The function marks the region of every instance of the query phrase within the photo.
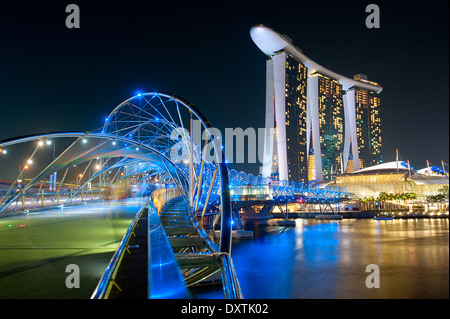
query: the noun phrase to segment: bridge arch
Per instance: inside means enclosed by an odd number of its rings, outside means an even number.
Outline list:
[[[53,158],[23,186],[23,190],[27,190],[43,178],[47,178],[54,173],[70,167],[87,163],[88,168],[95,160],[99,167],[91,177],[76,185],[77,191],[84,187],[97,176],[106,176],[105,172],[122,169],[123,178],[127,177],[127,171],[142,172],[152,170],[152,173],[143,176],[151,176],[157,174],[163,174],[165,180],[173,182],[187,200],[193,213],[200,207],[199,203],[214,192],[220,203],[222,233],[220,245],[220,251],[228,253],[231,251],[231,204],[227,166],[221,159],[222,150],[221,141],[214,138],[211,124],[198,109],[184,99],[168,93],[153,92],[138,94],[124,101],[114,108],[105,121],[102,128],[91,132],[62,132],[39,134],[5,140],[0,143],[0,148],[5,151],[15,145],[24,144],[33,145],[34,150],[29,158],[31,162],[38,149],[47,141],[54,141],[62,139],[73,139],[66,148]],[[13,190],[23,170],[10,185],[9,189],[4,195],[0,204],[0,214],[21,195]],[[212,147],[215,159],[206,158],[201,144],[194,141],[193,125],[197,125],[201,136],[205,137],[204,142]],[[177,143],[182,144],[184,150],[188,150],[188,163],[171,158],[171,151]],[[171,139],[171,132],[181,128],[182,138]]]

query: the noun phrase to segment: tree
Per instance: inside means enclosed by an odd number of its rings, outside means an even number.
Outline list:
[[[427,201],[432,202],[442,202],[449,197],[449,187],[448,185],[444,185],[443,187],[439,189],[437,194],[432,195],[428,195],[426,198]]]
[[[426,200],[429,202],[434,202],[432,203],[439,202],[443,202],[446,198],[444,194],[440,193],[441,194],[431,195],[426,196]]]
[[[365,208],[365,204],[367,201],[366,197],[363,197],[359,199],[360,207],[361,205],[361,210],[366,210]]]
[[[411,193],[408,193],[410,198],[408,198],[413,200],[417,199],[417,194],[413,192],[409,192]]]
[[[386,203],[390,198],[389,194],[386,193],[386,192],[382,192],[378,195],[377,200],[381,202],[383,210],[384,208],[385,210]]]
[[[449,185],[444,185],[443,187],[438,190],[440,194],[443,194],[445,198],[449,198]]]
[[[409,199],[408,195],[405,193],[401,193],[399,196],[400,200],[405,201]]]

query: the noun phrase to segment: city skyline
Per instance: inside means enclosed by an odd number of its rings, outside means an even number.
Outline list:
[[[0,55],[2,101],[1,106],[3,115],[0,124],[0,140],[27,134],[50,132],[69,129],[78,130],[93,130],[101,126],[104,118],[119,102],[135,94],[137,90],[171,92],[188,100],[197,107],[218,127],[264,127],[265,71],[265,58],[253,44],[249,35],[249,29],[256,24],[266,24],[294,39],[301,48],[308,50],[307,55],[331,69],[348,76],[359,73],[368,74],[370,79],[382,84],[383,161],[394,159],[397,148],[403,160],[409,159],[417,168],[424,167],[426,159],[439,166],[441,159],[448,163],[448,119],[448,22],[447,3],[438,1],[429,6],[425,2],[409,6],[381,1],[381,29],[371,31],[365,27],[365,4],[359,4],[346,9],[329,2],[319,4],[285,3],[294,9],[289,12],[279,8],[272,10],[247,4],[232,3],[210,7],[197,4],[173,7],[171,22],[163,14],[167,7],[156,7],[150,18],[131,5],[126,7],[114,5],[104,7],[80,1],[81,29],[69,31],[64,24],[65,17],[64,4],[7,4],[1,14],[1,28],[5,50]],[[339,20],[339,34],[346,34],[347,40],[339,40],[330,32]],[[231,165],[248,172],[258,172],[258,165]],[[320,22],[308,17],[310,11],[320,12],[322,18]],[[433,61],[436,67],[431,69],[423,61]],[[304,19],[290,20],[296,14]],[[191,13],[191,18],[186,17],[185,12]]]

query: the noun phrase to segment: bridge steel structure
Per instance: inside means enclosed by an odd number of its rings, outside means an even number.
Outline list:
[[[3,155],[9,155],[22,150],[22,156],[27,158],[25,163],[19,167],[19,172],[1,196],[0,214],[4,214],[9,206],[37,185],[42,185],[56,173],[62,172],[59,182],[55,181],[53,186],[55,197],[64,189],[70,188],[73,192],[64,204],[68,204],[77,193],[108,188],[133,177],[138,180],[145,180],[150,183],[157,181],[160,186],[176,188],[182,200],[189,207],[183,212],[188,218],[199,206],[199,192],[209,189],[209,194],[215,191],[219,200],[221,223],[221,233],[219,245],[211,241],[212,252],[228,256],[231,252],[231,203],[226,163],[220,160],[216,151],[216,162],[205,160],[204,152],[199,152],[185,127],[191,128],[194,119],[201,123],[206,141],[211,140],[212,150],[221,150],[220,142],[214,139],[210,131],[211,125],[201,113],[191,104],[185,100],[171,94],[154,92],[135,95],[118,105],[106,119],[102,128],[91,132],[59,132],[33,135],[5,140],[0,143],[0,150]],[[53,144],[53,156],[39,156],[39,150]],[[232,288],[235,294],[227,297],[240,297],[240,286]],[[65,144],[62,150],[55,153],[57,143]],[[25,173],[34,175],[28,181],[22,178]],[[67,179],[69,170],[72,171],[72,183]],[[172,151],[177,147],[182,150],[181,154]],[[73,168],[77,168],[75,182],[73,176]],[[197,276],[197,279],[203,279],[207,276]],[[2,160],[5,165],[5,156]]]

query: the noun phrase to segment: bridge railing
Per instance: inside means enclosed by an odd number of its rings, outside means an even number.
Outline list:
[[[231,196],[233,200],[245,200],[249,198],[260,199],[271,199],[273,195],[273,191],[269,185],[242,185],[238,186],[233,184],[230,190]]]
[[[112,287],[115,283],[115,276],[119,267],[132,233],[137,224],[138,220],[147,208],[145,204],[135,216],[132,222],[128,228],[118,248],[109,263],[93,294],[92,293],[91,299],[107,299]]]
[[[230,255],[226,253],[222,253],[219,259],[221,270],[222,281],[224,294],[225,299],[242,299],[243,295],[241,289],[236,273],[232,259]]]
[[[31,210],[61,205],[73,204],[105,199],[105,193],[100,190],[81,190],[77,192],[73,190],[64,190],[66,191],[54,192],[46,192],[42,191],[32,192],[23,192],[19,191],[15,193],[6,195],[7,194],[0,194],[0,203],[5,204],[5,208],[1,213]]]

